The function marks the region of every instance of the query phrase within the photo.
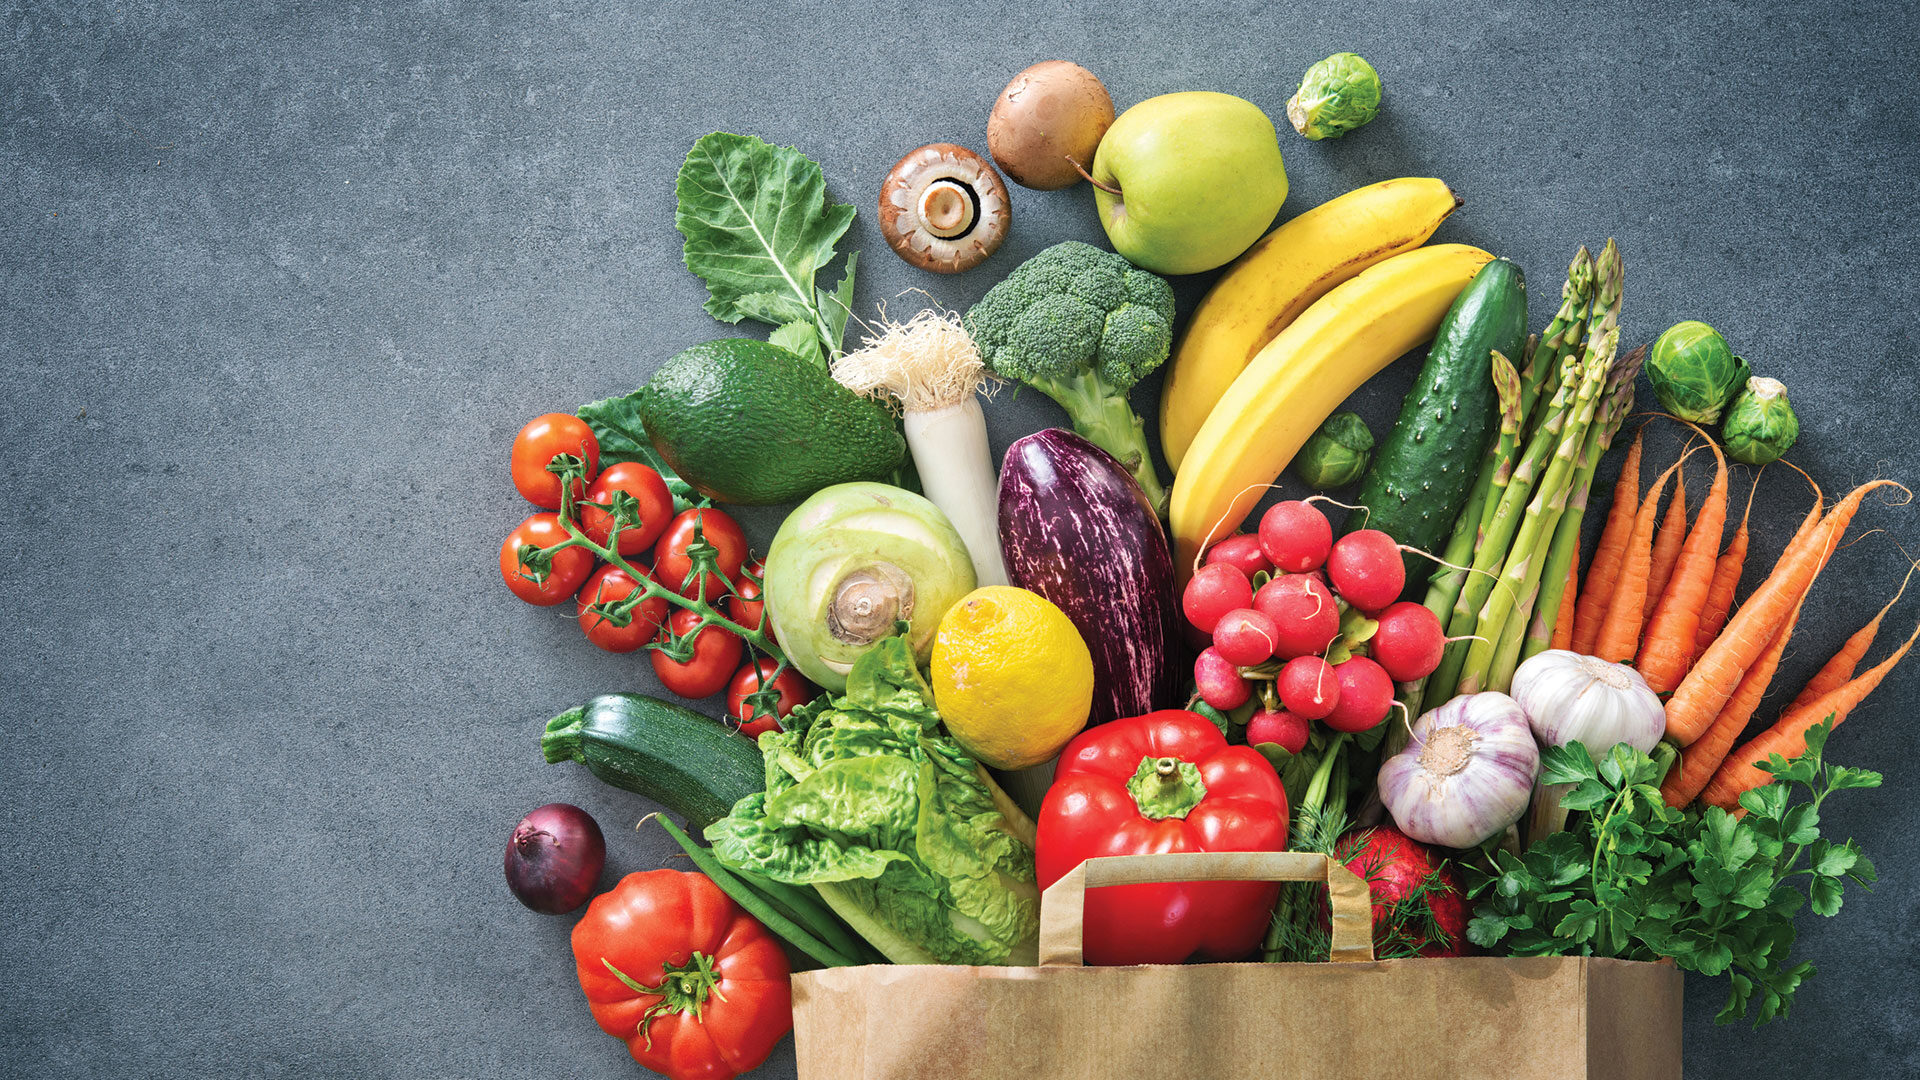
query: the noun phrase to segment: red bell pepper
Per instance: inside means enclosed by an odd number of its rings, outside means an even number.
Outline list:
[[[792,1025],[789,962],[776,937],[702,874],[665,869],[629,874],[614,889],[595,898],[571,934],[581,986],[600,1028],[628,1043],[631,1054],[642,1065],[676,1080],[726,1080],[760,1065]]]
[[[1284,850],[1288,838],[1289,801],[1273,767],[1250,746],[1230,746],[1211,721],[1186,710],[1163,710],[1090,728],[1074,739],[1062,753],[1038,819],[1036,870],[1043,889],[1089,857],[1163,852]],[[1112,886],[1087,892],[1083,953],[1088,964],[1177,964],[1197,955],[1213,959],[1238,959],[1255,950],[1265,932],[1279,889],[1275,883],[1208,882]]]

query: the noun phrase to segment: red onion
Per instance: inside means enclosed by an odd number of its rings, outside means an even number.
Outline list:
[[[578,908],[591,896],[605,862],[604,834],[593,818],[583,810],[570,804],[552,803],[533,810],[517,824],[506,850],[505,873],[511,891],[528,909],[547,914],[562,914]]]

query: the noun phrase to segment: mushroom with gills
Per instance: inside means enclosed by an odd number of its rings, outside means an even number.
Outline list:
[[[998,248],[1006,236],[1011,216],[1007,189],[990,163],[972,151],[953,144],[935,143],[913,150],[897,163],[883,182],[879,203],[881,232],[898,255],[917,267],[942,273],[958,273],[980,264]]]

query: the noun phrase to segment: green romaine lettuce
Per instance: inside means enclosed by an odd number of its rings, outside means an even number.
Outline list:
[[[787,730],[761,736],[767,790],[740,800],[729,816],[705,830],[721,863],[793,885],[812,885],[840,916],[894,962],[973,964],[1033,963],[1037,945],[1038,899],[1033,860],[1033,827],[976,762],[939,730],[931,690],[919,673],[906,638],[894,636],[870,650],[854,663],[845,696],[817,699],[790,715]]]

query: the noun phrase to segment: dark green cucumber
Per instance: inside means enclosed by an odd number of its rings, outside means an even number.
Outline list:
[[[726,816],[741,797],[764,790],[765,769],[761,753],[753,744],[718,721],[665,701],[636,694],[604,694],[549,721],[540,742],[546,762],[575,761],[583,763],[602,781],[646,797],[689,820],[689,830],[697,835],[708,825]]]
[[[1383,530],[1399,542],[1429,552],[1439,553],[1472,489],[1489,436],[1498,430],[1498,403],[1491,377],[1490,356],[1496,349],[1517,366],[1521,365],[1527,324],[1525,282],[1519,267],[1501,258],[1484,266],[1458,297],[1441,322],[1423,367],[1405,399],[1397,422],[1379,446],[1354,499],[1370,511],[1348,514],[1348,530],[1365,527]],[[1425,581],[1427,568],[1409,555],[1408,581]]]

